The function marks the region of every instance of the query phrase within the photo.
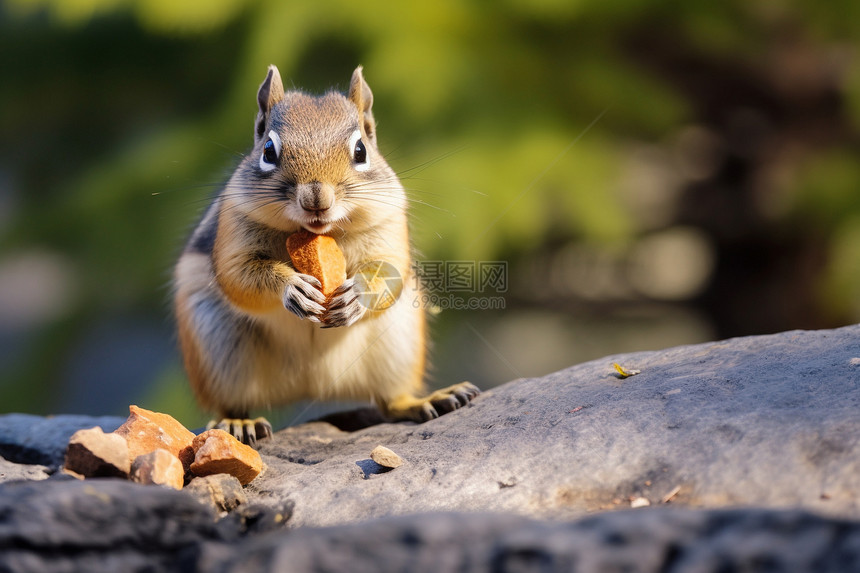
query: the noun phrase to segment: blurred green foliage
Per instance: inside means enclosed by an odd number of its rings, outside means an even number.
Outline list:
[[[263,3],[236,0],[12,0],[0,5],[0,201],[0,248],[5,258],[39,249],[69,260],[67,304],[51,317],[9,329],[18,349],[4,360],[0,398],[5,410],[54,411],[58,386],[82,336],[101,315],[168,322],[169,271],[191,224],[251,142],[256,90],[268,64],[277,64],[287,84],[315,92],[346,87],[352,69],[360,63],[374,92],[381,147],[411,194],[414,240],[425,258],[513,261],[570,241],[621,252],[651,231],[622,190],[632,151],[653,145],[671,155],[674,138],[686,126],[703,124],[718,134],[723,121],[707,98],[732,104],[735,76],[761,82],[778,102],[833,92],[830,124],[792,124],[797,131],[772,130],[785,139],[772,142],[778,159],[756,157],[776,176],[765,186],[768,228],[821,243],[821,267],[813,280],[826,325],[860,318],[860,170],[857,159],[860,118],[860,4],[853,0],[729,1],[714,3],[586,0],[385,2],[379,0]],[[162,359],[153,387],[137,397],[191,420],[198,420],[175,359]],[[725,78],[726,96],[703,93],[696,81],[710,74]]]

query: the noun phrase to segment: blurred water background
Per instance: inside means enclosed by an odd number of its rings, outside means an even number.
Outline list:
[[[486,291],[444,288],[436,305],[500,295],[504,309],[444,310],[433,321],[433,384],[444,385],[468,378],[484,388],[608,355],[788,329],[833,327],[860,321],[860,4],[854,0],[728,0],[716,2],[586,0],[386,2],[375,1],[259,2],[236,0],[9,0],[0,3],[0,412],[124,414],[129,403],[169,412],[191,427],[205,422],[187,387],[174,341],[168,286],[172,263],[201,210],[251,144],[256,90],[270,62],[278,65],[286,84],[319,93],[333,87],[345,91],[352,69],[361,63],[374,94],[380,147],[411,193],[413,235],[422,260],[460,263],[505,262],[505,284]],[[315,410],[304,406],[268,414],[283,423],[305,419]]]

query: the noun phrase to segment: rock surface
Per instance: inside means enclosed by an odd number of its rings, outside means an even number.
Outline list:
[[[249,486],[264,502],[295,502],[294,525],[330,525],[389,515],[434,511],[503,511],[534,517],[572,518],[603,509],[629,506],[632,499],[646,498],[653,507],[678,488],[669,504],[713,508],[750,505],[778,508],[800,507],[836,516],[860,518],[860,326],[827,331],[799,331],[610,357],[575,366],[542,378],[513,381],[479,395],[471,406],[422,424],[380,424],[348,434],[320,421],[284,430],[260,450],[270,469]],[[387,473],[367,459],[369,450],[379,444],[394,448],[409,464]],[[642,372],[621,380],[611,363]]]
[[[97,417],[74,415],[62,415],[46,417],[15,413],[0,416],[0,456],[9,461],[21,464],[36,464],[46,466],[55,471],[63,463],[66,447],[71,437],[77,430],[99,426],[106,432],[112,432],[124,422],[126,418],[109,416]]]
[[[152,570],[247,571],[272,570],[311,571],[495,571],[589,569],[643,571],[716,570],[831,571],[860,570],[860,325],[830,331],[792,332],[603,358],[541,378],[517,380],[483,393],[468,407],[423,424],[379,424],[347,432],[321,421],[281,431],[259,450],[268,469],[220,508],[208,490],[201,504],[192,491],[175,491],[104,479],[80,482],[57,479],[0,485],[0,552],[13,548],[7,570]],[[11,461],[49,466],[22,466],[39,478],[54,470],[71,432],[68,417],[47,418],[0,415],[0,452],[14,452]],[[408,462],[391,472],[368,457],[376,445],[387,446]],[[357,428],[373,418],[364,411],[332,417],[342,427]],[[612,363],[641,373],[621,379]],[[87,417],[76,429],[96,425]]]
[[[165,488],[138,485],[121,479],[104,479],[81,481],[70,478],[8,484],[0,488],[0,567],[4,571],[97,572],[101,571],[184,570],[191,571],[196,558],[196,546],[205,541],[234,539],[238,535],[236,527],[220,526],[209,509],[183,493]]]
[[[310,528],[268,535],[228,549],[221,545],[205,544],[198,566],[205,571],[255,573],[259,571],[382,573],[408,571],[412,573],[483,572],[666,572],[670,571],[719,572],[732,571],[813,572],[843,572],[860,570],[860,526],[855,522],[830,521],[799,511],[744,510],[740,511],[661,509],[648,511],[636,510],[606,513],[571,523],[537,522],[511,515],[444,513],[381,519],[366,523],[317,529]]]
[[[860,570],[860,523],[822,518],[799,510],[693,510],[670,508],[609,512],[573,522],[539,522],[512,515],[438,513],[384,518],[372,522],[317,529],[284,530],[278,515],[264,511],[237,513],[216,522],[212,510],[183,492],[113,479],[86,481],[49,479],[41,482],[8,484],[0,488],[0,567],[3,571],[102,572],[128,571],[227,572],[291,571],[296,573],[348,571],[357,573],[487,571],[794,571],[839,572]]]
[[[40,480],[49,478],[48,468],[45,466],[13,463],[0,457],[0,484],[11,481],[26,480]]]

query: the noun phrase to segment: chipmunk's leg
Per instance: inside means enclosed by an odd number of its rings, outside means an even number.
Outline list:
[[[380,408],[387,417],[396,421],[407,420],[419,422],[424,422],[467,405],[480,391],[476,386],[469,382],[463,382],[436,391],[425,397],[420,398],[410,394],[403,394],[380,404]]]
[[[207,425],[207,429],[220,429],[226,431],[234,436],[238,440],[252,447],[256,447],[258,441],[262,439],[271,438],[273,434],[272,425],[263,417],[259,417],[255,419],[250,419],[248,411],[240,412],[224,412],[221,420],[211,420]]]

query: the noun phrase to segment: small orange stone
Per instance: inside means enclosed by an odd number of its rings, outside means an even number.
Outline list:
[[[64,469],[84,477],[127,477],[130,469],[126,440],[112,433],[104,433],[101,427],[96,427],[89,429],[78,430],[71,437],[65,454]]]
[[[334,238],[326,235],[318,235],[303,229],[288,237],[286,244],[288,252],[294,266],[299,272],[313,276],[321,282],[323,294],[328,298],[346,279],[346,263],[342,252]]]
[[[185,468],[189,467],[194,457],[192,447],[193,433],[172,417],[166,414],[150,411],[131,404],[129,419],[113,432],[124,437],[128,443],[130,462],[139,456],[152,452],[159,448],[164,449],[179,458]]]
[[[262,471],[262,460],[259,453],[252,448],[240,442],[233,436],[227,432],[219,429],[212,429],[204,432],[194,438],[192,445],[195,455],[194,461],[189,468],[195,475],[202,476],[224,473],[232,475],[238,479],[243,486],[249,483]]]
[[[179,459],[170,452],[161,447],[151,452],[138,456],[132,464],[130,476],[133,481],[143,484],[155,484],[168,486],[175,489],[182,489],[184,482],[185,470]]]

